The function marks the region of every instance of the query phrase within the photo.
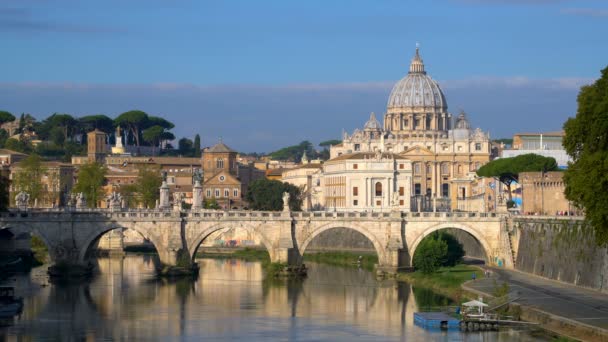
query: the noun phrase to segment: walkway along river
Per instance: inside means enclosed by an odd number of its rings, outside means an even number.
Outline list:
[[[100,273],[89,282],[69,285],[49,284],[44,266],[32,270],[30,274],[17,276],[3,281],[0,285],[13,285],[25,300],[25,307],[21,316],[0,329],[0,340],[67,340],[71,339],[158,340],[246,339],[250,341],[284,340],[321,341],[384,341],[397,340],[420,341],[446,340],[455,341],[535,341],[543,339],[531,335],[526,331],[512,331],[471,333],[428,331],[413,324],[413,313],[423,306],[434,306],[450,304],[448,299],[432,292],[413,288],[407,284],[389,280],[377,281],[371,272],[354,268],[346,268],[310,263],[308,278],[297,281],[277,281],[265,279],[261,262],[235,259],[199,259],[201,271],[197,280],[159,280],[154,277],[153,255],[128,255],[123,258],[97,258]]]

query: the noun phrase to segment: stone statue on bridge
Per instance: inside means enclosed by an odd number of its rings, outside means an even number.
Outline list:
[[[112,210],[120,210],[122,207],[122,197],[120,193],[112,192],[108,197],[107,199],[108,203],[108,207]]]
[[[395,191],[392,193],[391,206],[394,210],[399,210],[399,192]]]
[[[27,192],[23,191],[20,191],[15,197],[15,202],[17,207],[21,210],[26,210],[28,206],[30,196]]]
[[[183,194],[179,192],[175,192],[174,194],[173,192],[173,210],[176,211],[181,211],[182,208]]]
[[[81,193],[77,193],[75,197],[76,207],[77,208],[79,209],[86,208],[86,198],[83,192],[79,192]]]
[[[290,211],[289,202],[290,198],[290,194],[288,192],[284,192],[283,195],[282,199],[283,201],[283,211],[286,212]]]

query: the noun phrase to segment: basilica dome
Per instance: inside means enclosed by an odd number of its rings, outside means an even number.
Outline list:
[[[393,110],[406,108],[423,107],[447,110],[447,103],[443,94],[438,84],[429,76],[425,72],[423,62],[419,54],[419,49],[416,47],[416,53],[411,62],[408,75],[395,84],[390,94],[387,106],[387,111],[396,112]]]

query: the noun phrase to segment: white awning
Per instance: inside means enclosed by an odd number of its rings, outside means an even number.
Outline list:
[[[470,307],[487,307],[488,305],[480,301],[476,300],[473,300],[462,304],[463,306]]]

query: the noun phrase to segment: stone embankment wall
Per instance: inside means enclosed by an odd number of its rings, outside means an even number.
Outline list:
[[[459,229],[449,228],[444,230],[448,234],[454,236],[463,246],[465,252],[465,256],[472,258],[483,260],[487,260],[486,254],[484,251],[482,246],[477,239],[467,232]]]
[[[513,220],[511,237],[515,251],[515,268],[520,271],[597,290],[608,293],[608,252],[607,248],[596,245],[592,228],[583,224],[583,220],[569,219],[535,219],[518,218]]]

